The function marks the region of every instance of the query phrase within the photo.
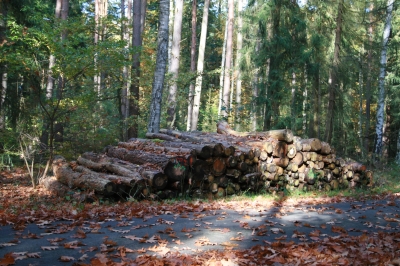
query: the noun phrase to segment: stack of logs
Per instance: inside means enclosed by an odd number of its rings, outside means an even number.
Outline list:
[[[304,139],[294,136],[290,130],[275,130],[264,132],[237,132],[231,129],[226,122],[222,121],[217,124],[217,133],[183,132],[168,130],[160,130],[160,133],[146,135],[147,139],[132,139],[127,142],[121,142],[116,146],[106,147],[103,154],[85,153],[75,161],[68,163],[61,157],[54,161],[53,170],[58,181],[66,185],[83,189],[90,189],[105,196],[118,195],[122,197],[153,198],[172,198],[182,194],[198,197],[223,197],[227,195],[239,194],[244,191],[261,192],[271,192],[285,189],[290,190],[298,189],[304,191],[342,189],[372,184],[372,172],[367,170],[364,165],[354,161],[346,161],[336,156],[333,148],[327,143],[315,138]]]

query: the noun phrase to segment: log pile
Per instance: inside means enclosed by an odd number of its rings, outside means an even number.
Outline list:
[[[53,170],[58,181],[71,187],[94,190],[98,193],[106,196],[117,195],[122,197],[171,198],[181,195],[188,195],[198,197],[217,198],[249,191],[256,192],[272,192],[282,190],[294,190],[298,189],[303,191],[343,189],[372,184],[373,174],[361,163],[342,159],[337,157],[333,148],[327,143],[315,138],[304,139],[294,136],[290,130],[275,130],[264,132],[237,132],[231,129],[226,122],[220,121],[217,126],[217,133],[185,132],[170,130],[162,130],[156,134],[147,134],[145,139],[132,139],[127,142],[121,142],[116,146],[106,147],[103,154],[85,153],[75,161],[68,163],[63,160],[54,161]]]

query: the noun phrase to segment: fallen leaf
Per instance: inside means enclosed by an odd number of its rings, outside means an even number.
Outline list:
[[[79,259],[78,257],[78,261],[83,261],[87,259],[88,257],[88,255],[87,254],[83,254]]]
[[[25,255],[29,258],[40,258],[41,257],[39,253],[41,252],[36,252],[34,253],[28,253]]]
[[[73,261],[76,259],[74,257],[68,256],[62,256],[58,259],[63,262],[68,262]]]
[[[49,251],[54,250],[60,248],[57,246],[41,246],[41,249],[47,251]]]
[[[145,242],[148,243],[156,243],[158,240],[156,236],[152,236],[152,237],[146,240]]]
[[[0,259],[0,266],[4,266],[13,265],[15,264],[15,260],[12,255],[12,253],[8,253],[6,254],[5,254],[3,258]]]

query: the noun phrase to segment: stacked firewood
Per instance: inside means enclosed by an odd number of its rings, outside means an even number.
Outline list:
[[[281,190],[328,190],[368,185],[372,183],[372,173],[361,163],[337,158],[334,149],[327,143],[315,138],[304,139],[294,136],[290,130],[275,130],[264,132],[237,132],[231,129],[227,123],[223,121],[217,124],[217,133],[185,132],[170,130],[162,130],[156,134],[147,134],[145,139],[132,139],[127,142],[121,142],[116,146],[106,147],[103,154],[85,153],[74,162],[68,163],[63,160],[55,160],[53,168],[58,181],[67,185],[84,189],[91,189],[103,195],[118,195],[123,197],[170,198],[180,195],[188,195],[198,197],[223,197],[227,195],[239,194],[244,191],[261,192],[271,192]]]

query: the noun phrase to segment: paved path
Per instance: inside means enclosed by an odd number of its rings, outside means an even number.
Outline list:
[[[371,234],[381,231],[390,232],[398,232],[400,219],[399,212],[400,200],[396,199],[392,200],[372,200],[356,202],[341,202],[337,203],[301,206],[297,205],[268,208],[241,208],[236,210],[228,209],[199,211],[176,214],[168,211],[161,215],[148,215],[142,218],[127,219],[123,217],[101,221],[75,221],[61,220],[48,222],[44,221],[34,221],[21,230],[14,230],[11,225],[0,227],[0,259],[8,253],[13,252],[20,256],[15,265],[71,265],[81,257],[83,263],[89,263],[91,258],[102,251],[111,254],[118,254],[117,248],[124,247],[128,250],[127,257],[133,258],[145,252],[150,253],[164,254],[170,251],[177,251],[181,253],[192,254],[211,249],[222,249],[226,248],[241,249],[247,249],[256,245],[263,245],[277,241],[297,241],[307,242],[319,241],[328,236],[339,236],[344,233],[354,236],[366,233]],[[76,260],[69,262],[60,262],[61,256],[69,256],[62,258]]]

